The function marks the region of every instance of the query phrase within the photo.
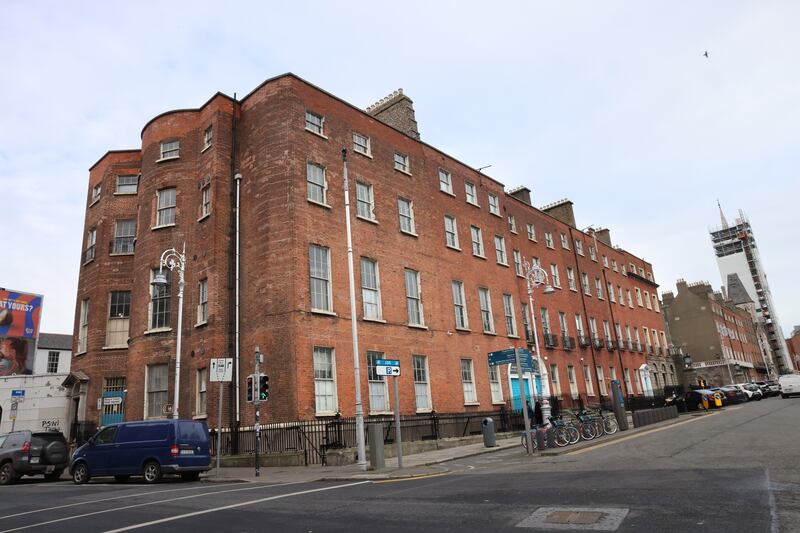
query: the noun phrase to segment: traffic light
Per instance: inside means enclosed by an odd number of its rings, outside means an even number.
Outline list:
[[[254,375],[249,375],[247,378],[247,383],[246,387],[247,395],[247,402],[252,402],[254,399]]]
[[[259,401],[267,401],[269,396],[269,379],[268,375],[264,374],[259,374]]]

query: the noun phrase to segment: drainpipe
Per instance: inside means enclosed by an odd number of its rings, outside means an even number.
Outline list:
[[[234,342],[235,364],[235,375],[236,415],[236,422],[238,427],[240,420],[240,396],[239,392],[240,376],[240,192],[242,176],[241,173],[235,173],[234,178],[236,187],[235,196],[235,283],[234,287],[235,295]]]

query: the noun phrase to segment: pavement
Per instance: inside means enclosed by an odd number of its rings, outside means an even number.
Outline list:
[[[444,449],[427,451],[403,457],[403,468],[398,468],[397,458],[386,458],[386,469],[363,471],[357,464],[341,466],[262,467],[259,475],[255,476],[255,467],[221,467],[218,472],[215,467],[201,478],[204,482],[222,482],[227,483],[235,481],[249,482],[294,483],[317,481],[344,481],[406,479],[445,474],[451,472],[451,467],[445,464],[453,461],[517,447],[521,449],[519,434],[498,435],[497,446],[490,448],[485,447],[483,443],[476,443]],[[701,416],[708,416],[715,411],[707,413],[682,414],[677,418],[638,428],[634,428],[588,441],[581,440],[579,443],[560,448],[553,448],[535,452],[534,457],[553,457],[607,445],[613,442]]]

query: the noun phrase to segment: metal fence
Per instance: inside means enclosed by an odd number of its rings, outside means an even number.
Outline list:
[[[302,453],[305,464],[326,464],[326,455],[329,450],[356,447],[356,418],[335,417],[330,419],[265,424],[260,426],[260,453]],[[497,431],[522,430],[522,413],[504,410],[499,411],[466,413],[432,413],[421,415],[402,415],[400,421],[401,435],[404,442],[431,440],[482,434],[481,423],[485,417],[493,418]],[[216,453],[217,439],[221,438],[221,455],[233,455],[238,439],[238,454],[254,454],[256,440],[254,427],[244,427],[237,430],[223,428],[221,432],[210,430],[212,452]],[[365,419],[365,426],[370,423],[382,423],[384,427],[384,444],[394,443],[395,433],[395,420],[391,415],[383,416],[371,416]]]

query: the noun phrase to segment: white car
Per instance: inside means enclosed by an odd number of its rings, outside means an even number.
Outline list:
[[[758,386],[752,383],[745,383],[741,384],[731,385],[743,391],[747,397],[748,401],[755,400],[760,400],[763,398],[763,394]]]
[[[780,376],[778,380],[781,390],[781,397],[786,398],[792,395],[800,395],[800,374],[789,374]]]

